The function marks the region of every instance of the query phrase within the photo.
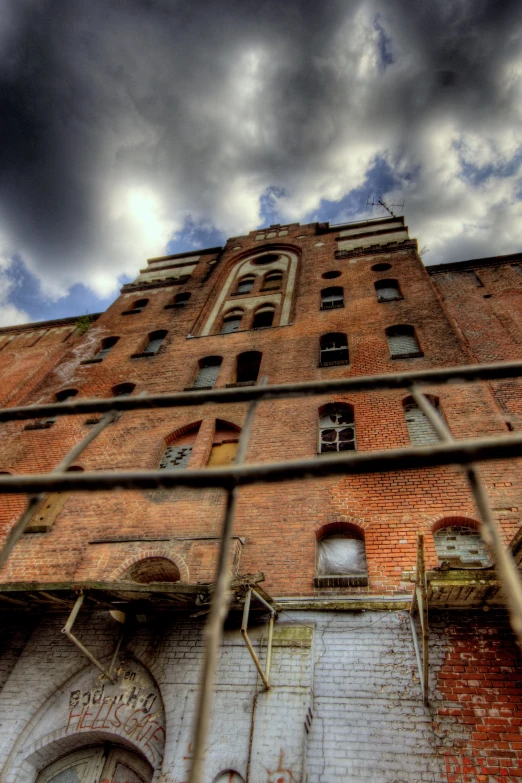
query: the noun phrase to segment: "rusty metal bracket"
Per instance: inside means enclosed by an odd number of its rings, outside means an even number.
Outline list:
[[[113,671],[123,638],[124,630],[120,635],[109,666],[108,671],[98,660],[77,638],[72,632],[72,628],[76,620],[85,598],[83,591],[78,597],[65,625],[62,631],[69,640],[75,644],[86,657],[108,678],[110,682],[114,683]]]
[[[276,610],[262,598],[255,589],[249,587],[245,599],[241,629],[241,633],[259,674],[264,684],[266,690],[270,690],[270,684],[269,680],[271,663],[273,636],[274,621]],[[264,670],[255,651],[248,635],[248,623],[251,598],[252,594],[264,605],[269,609],[270,613],[269,629],[267,651],[265,666]]]
[[[414,591],[410,609],[410,620],[414,646],[425,707],[429,705],[428,694],[429,652],[429,636],[427,590],[424,547],[424,534],[420,532],[418,536],[417,559],[417,565]],[[418,611],[422,635],[422,660],[420,652],[414,617],[417,608]]]

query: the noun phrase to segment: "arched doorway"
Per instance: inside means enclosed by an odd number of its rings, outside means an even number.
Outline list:
[[[144,759],[133,752],[116,746],[109,746],[105,745],[85,748],[67,755],[55,761],[39,773],[36,783],[151,783],[153,771],[151,767]]]

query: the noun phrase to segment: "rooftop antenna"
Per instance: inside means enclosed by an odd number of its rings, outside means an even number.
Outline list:
[[[367,200],[366,207],[367,211],[373,212],[373,208],[377,208],[381,210],[381,215],[383,210],[388,213],[391,217],[398,218],[397,214],[392,210],[397,209],[404,210],[405,200],[401,203],[387,203],[383,197],[380,197],[374,200],[369,196]]]

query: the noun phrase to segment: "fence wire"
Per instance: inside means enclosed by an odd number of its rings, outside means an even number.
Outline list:
[[[522,435],[516,434],[456,441],[428,399],[420,390],[420,386],[514,379],[522,377],[522,361],[502,364],[480,365],[268,386],[265,378],[258,386],[130,397],[83,400],[75,398],[73,402],[7,408],[0,410],[0,422],[15,422],[50,416],[65,416],[101,413],[106,414],[95,428],[48,474],[0,475],[0,493],[25,493],[29,496],[27,508],[9,533],[0,555],[0,566],[6,561],[45,492],[76,491],[80,492],[185,487],[219,487],[227,491],[227,497],[211,609],[204,633],[205,648],[194,730],[193,755],[189,783],[200,783],[206,746],[216,665],[229,598],[229,544],[233,531],[234,510],[238,487],[258,483],[278,482],[339,475],[411,470],[448,465],[464,466],[481,521],[482,535],[494,552],[498,576],[507,599],[512,626],[522,645],[522,584],[517,566],[511,554],[503,545],[502,536],[489,507],[486,492],[474,463],[522,457]],[[440,436],[440,443],[434,446],[331,455],[272,463],[244,464],[257,405],[260,401],[388,390],[407,389]],[[235,461],[230,467],[175,471],[127,471],[67,473],[67,469],[78,456],[121,412],[150,411],[212,403],[221,404],[250,402]]]

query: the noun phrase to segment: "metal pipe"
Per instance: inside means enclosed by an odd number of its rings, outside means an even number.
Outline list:
[[[241,630],[247,630],[248,625],[251,597],[252,590],[250,588],[246,594],[244,603],[242,621]]]
[[[253,660],[257,670],[267,691],[271,688],[267,677],[264,672],[257,656],[249,638],[246,630],[241,627],[241,633],[248,649]]]
[[[270,673],[272,653],[273,637],[274,621],[275,613],[271,613],[269,623],[269,628],[268,641],[266,662],[265,669],[267,682],[269,683],[270,679]]]
[[[230,548],[237,492],[236,486],[228,488],[226,507],[222,525],[221,540],[216,571],[215,588],[212,597],[211,606],[204,632],[204,655],[200,685],[198,694],[196,714],[196,723],[194,728],[192,765],[189,776],[189,783],[200,783],[202,772],[204,754],[209,725],[218,654],[221,642],[223,625],[227,612],[230,596],[229,584],[230,580],[229,568]],[[257,399],[250,403],[240,437],[235,459],[236,465],[242,461],[246,453],[253,420],[257,404]]]
[[[114,411],[153,410],[176,407],[184,407],[207,403],[229,403],[248,402],[258,399],[269,400],[310,396],[407,388],[413,384],[428,384],[433,385],[514,378],[522,376],[522,362],[510,362],[504,364],[474,365],[400,373],[396,373],[287,384],[280,384],[264,387],[256,386],[231,389],[216,389],[201,391],[87,400],[6,408],[0,410],[0,422],[23,420],[56,415],[81,415]]]
[[[412,614],[410,614],[410,621],[415,654],[417,662],[419,677],[421,689],[424,696],[424,688],[423,667],[421,659],[417,636],[417,631],[415,625],[414,619]]]
[[[253,588],[252,587],[252,592],[261,603],[265,605],[266,608],[270,611],[273,616],[276,612],[275,608],[271,605]]]
[[[115,682],[111,673],[111,669],[121,643],[121,636],[113,658],[108,672],[99,661],[95,657],[72,633],[72,628],[84,601],[85,596],[84,593],[80,593],[62,631],[67,638],[80,649],[80,650],[111,682]]]
[[[85,598],[84,593],[80,593],[73,607],[66,623],[62,631],[65,633],[70,633],[79,612],[83,604]]]
[[[4,545],[0,551],[0,568],[4,565],[14,547],[24,532],[27,526],[36,512],[37,508],[44,499],[44,493],[40,493],[29,498],[26,508],[21,516],[15,524],[10,530]],[[114,412],[110,412],[104,416],[101,420],[79,443],[75,445],[56,467],[52,470],[50,475],[58,475],[67,470],[84,450],[96,437],[101,432],[119,415]]]
[[[298,479],[419,469],[454,464],[468,465],[477,461],[504,460],[522,456],[522,434],[450,442],[427,447],[408,448],[366,452],[345,452],[335,455],[272,463],[265,463],[179,471],[103,471],[64,473],[60,475],[43,474],[17,475],[0,475],[0,493],[38,493],[44,491],[76,491],[130,489],[146,490],[162,488],[169,489],[177,486],[194,487],[216,487],[227,488],[258,483],[276,483]]]

